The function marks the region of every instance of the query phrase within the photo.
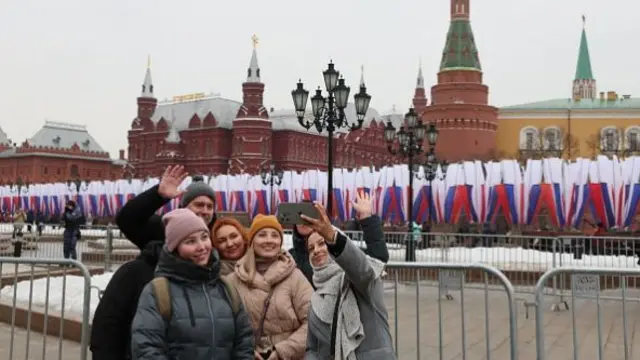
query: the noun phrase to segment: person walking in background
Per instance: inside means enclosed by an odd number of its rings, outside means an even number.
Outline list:
[[[385,263],[389,261],[389,254],[382,227],[382,222],[379,216],[371,213],[366,213],[358,214],[357,212],[355,220],[363,233],[363,237],[366,245],[363,251],[368,255]],[[296,263],[298,267],[313,286],[313,269],[310,263],[306,239],[313,233],[313,229],[307,225],[295,225],[293,233],[293,247],[289,251]],[[358,194],[357,196],[370,202],[370,195],[366,194],[362,195]]]
[[[220,263],[217,252],[213,249],[209,229],[203,220],[188,209],[177,209],[164,216],[166,242],[161,253],[156,272],[156,279],[147,285],[142,292],[132,326],[132,359],[137,360],[188,359],[193,360],[232,359],[253,360],[253,333],[246,312],[238,300],[238,309],[234,309],[233,298],[237,299],[238,293],[231,294],[230,289],[220,280]]]
[[[283,228],[275,216],[256,215],[248,233],[249,247],[244,257],[237,262],[234,273],[229,276],[229,280],[236,286],[248,313],[255,333],[255,360],[302,359],[304,355],[307,333],[307,318],[310,300],[313,289],[297,266],[291,255],[282,248],[283,240]]]
[[[215,220],[215,194],[213,189],[201,180],[192,182],[183,192],[178,188],[188,175],[183,166],[168,166],[165,171],[159,184],[148,189],[125,203],[116,216],[115,222],[124,236],[141,250],[145,248],[149,242],[159,240],[164,241],[164,227],[160,216],[155,213],[172,199],[181,196],[180,207],[187,208],[202,218],[210,226]]]
[[[213,244],[220,256],[221,262],[221,275],[225,276],[234,272],[236,262],[244,256],[248,248],[247,230],[239,221],[232,217],[223,217],[215,222],[212,228],[211,233]]]
[[[66,203],[64,212],[62,216],[62,222],[64,223],[63,242],[63,255],[65,259],[69,259],[77,260],[76,244],[79,237],[79,231],[82,219],[83,218],[81,210],[73,200],[70,200]]]
[[[384,270],[384,263],[366,255],[343,233],[332,226],[323,205],[315,204],[320,216],[317,220],[302,215],[315,231],[308,239],[308,247],[310,254],[310,261],[314,269],[313,281],[317,288],[312,297],[309,318],[309,328],[305,360],[322,360],[326,359],[347,360],[365,359],[370,360],[383,360],[396,359],[388,322],[388,316],[384,300],[384,285],[381,278]],[[361,218],[371,214],[371,201],[362,197],[358,197],[354,206]]]
[[[15,211],[13,217],[13,233],[12,238],[16,239],[16,236],[22,236],[22,231],[24,227],[26,219],[26,214],[24,210],[20,207],[18,207]]]

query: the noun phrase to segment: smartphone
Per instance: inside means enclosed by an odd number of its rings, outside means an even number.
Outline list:
[[[317,219],[319,215],[313,203],[281,203],[278,207],[278,219],[281,225],[303,225],[309,223],[302,219],[300,215],[304,214],[309,217]]]

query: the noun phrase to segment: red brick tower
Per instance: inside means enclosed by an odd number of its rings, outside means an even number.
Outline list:
[[[261,81],[256,49],[257,43],[257,38],[253,36],[254,47],[248,70],[247,79],[243,84],[243,104],[240,108],[233,123],[233,134],[231,158],[229,162],[229,172],[234,173],[248,172],[257,173],[263,167],[269,164],[272,156],[272,123],[263,104],[264,85]]]
[[[497,115],[497,108],[488,105],[488,86],[483,84],[481,66],[470,22],[470,0],[451,0],[451,19],[438,75],[438,83],[431,88],[432,103],[424,111],[422,117],[423,121],[436,123],[439,133],[436,150],[438,157],[452,161],[482,159],[490,156],[496,147]]]
[[[425,88],[424,79],[422,71],[422,64],[420,63],[414,95],[413,102],[413,106],[417,114],[421,115],[427,106],[428,102],[426,95]]]

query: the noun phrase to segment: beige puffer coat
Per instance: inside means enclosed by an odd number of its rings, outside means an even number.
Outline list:
[[[268,294],[273,288],[273,292],[265,318],[263,336],[267,337],[275,347],[280,359],[285,360],[292,360],[303,359],[305,351],[307,336],[307,317],[313,288],[299,269],[290,254],[283,249],[278,258],[267,270],[263,275],[256,271],[255,256],[251,247],[245,256],[236,263],[235,272],[228,277],[236,286],[250,319],[254,332],[258,329]]]

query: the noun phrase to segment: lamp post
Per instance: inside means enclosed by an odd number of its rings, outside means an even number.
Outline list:
[[[405,116],[406,128],[402,125],[397,133],[391,121],[387,122],[384,132],[385,139],[388,145],[388,151],[394,155],[400,155],[408,159],[409,177],[409,184],[407,196],[408,221],[410,230],[413,223],[413,196],[414,166],[413,161],[415,156],[423,152],[422,145],[425,133],[425,126],[418,120],[418,116],[414,109],[411,107]],[[405,256],[405,261],[415,261],[415,242],[410,239],[407,242],[407,248]],[[397,139],[398,141],[398,147],[394,148]]]
[[[333,190],[333,133],[340,128],[345,128],[351,131],[360,129],[363,125],[364,119],[370,104],[371,96],[367,94],[365,85],[361,83],[359,93],[354,95],[357,122],[350,125],[345,115],[345,108],[347,107],[350,88],[345,85],[345,80],[341,77],[339,72],[335,69],[334,64],[330,62],[327,69],[323,73],[323,77],[327,94],[326,98],[322,95],[322,91],[319,87],[311,100],[313,121],[305,120],[305,113],[310,92],[304,89],[304,84],[299,80],[296,89],[291,92],[299,124],[308,130],[313,126],[320,134],[324,128],[328,134],[328,158],[327,163],[328,191],[329,195]],[[333,215],[332,195],[327,197],[327,211],[329,215]]]
[[[436,158],[434,150],[435,145],[432,146],[430,141],[430,147],[424,166],[424,179],[428,180],[429,188],[428,199],[429,203],[428,210],[428,216],[427,223],[430,229],[431,226],[433,213],[432,214],[433,195],[432,182],[436,179],[437,175],[437,169],[440,165],[442,172],[442,179],[446,178],[446,172],[448,167],[448,163],[444,160],[441,161]],[[427,136],[429,139],[429,131],[435,131],[435,136],[432,135],[434,140],[434,145],[437,138],[437,129],[431,127],[427,131]]]
[[[262,169],[260,175],[261,175],[262,183],[270,186],[270,199],[269,197],[270,205],[270,212],[275,215],[274,204],[274,196],[273,198],[274,185],[279,186],[282,182],[283,177],[284,173],[282,170],[276,170],[274,164],[270,164],[268,169]]]

